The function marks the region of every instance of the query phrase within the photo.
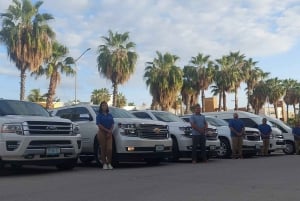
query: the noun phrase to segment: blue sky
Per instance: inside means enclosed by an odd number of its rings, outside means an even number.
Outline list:
[[[283,1],[273,0],[225,0],[145,0],[141,1],[135,0],[45,0],[40,11],[52,14],[55,18],[50,24],[56,33],[57,40],[68,47],[70,51],[70,56],[76,58],[88,48],[92,48],[77,62],[78,70],[77,98],[81,101],[89,101],[91,93],[94,89],[107,88],[112,92],[111,82],[98,74],[96,61],[97,53],[97,47],[104,43],[100,36],[107,36],[108,30],[121,33],[130,32],[130,40],[136,43],[136,51],[139,56],[135,72],[127,83],[119,87],[119,92],[123,93],[129,102],[133,102],[138,106],[144,103],[150,105],[152,100],[143,78],[146,61],[152,61],[156,56],[156,51],[172,53],[180,57],[178,65],[182,67],[190,62],[191,57],[201,53],[211,56],[211,59],[216,59],[231,52],[239,51],[248,58],[253,58],[264,71],[271,73],[270,77],[277,77],[281,79],[291,78],[300,81],[299,69],[300,47],[300,0],[287,0]],[[9,60],[4,46],[0,43],[0,70],[1,98],[19,99],[19,72]],[[63,77],[55,95],[63,101],[69,101],[74,100],[75,88],[75,79],[71,77]],[[32,89],[39,88],[42,93],[46,93],[49,81],[44,78],[36,80],[28,74],[26,81],[26,97]],[[246,106],[244,86],[239,91],[239,106]],[[11,4],[11,0],[0,0],[0,10],[1,14]],[[233,107],[233,95],[229,95],[227,100],[229,108]],[[211,96],[210,92],[206,92],[206,97]]]

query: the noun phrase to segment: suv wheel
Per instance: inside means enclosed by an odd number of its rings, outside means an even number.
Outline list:
[[[218,151],[217,152],[217,156],[221,158],[229,158],[231,154],[231,149],[230,144],[228,140],[223,138],[220,138],[220,147]]]
[[[179,152],[178,143],[175,137],[172,137],[172,155],[170,159],[172,162],[177,162],[179,159]]]
[[[94,147],[94,155],[97,166],[102,167],[101,154],[101,150],[99,144],[97,140],[95,140]]]
[[[78,161],[77,157],[76,159],[67,160],[62,163],[56,165],[56,168],[59,170],[70,170],[74,168],[77,164],[77,159]]]
[[[286,154],[289,155],[294,154],[295,150],[295,148],[293,142],[289,141],[286,141],[286,148],[282,151]]]

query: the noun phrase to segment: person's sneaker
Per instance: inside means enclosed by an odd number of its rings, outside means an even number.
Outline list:
[[[108,169],[110,170],[114,169],[113,168],[111,164],[108,164]]]
[[[103,170],[108,170],[109,168],[107,164],[104,164],[103,166]]]

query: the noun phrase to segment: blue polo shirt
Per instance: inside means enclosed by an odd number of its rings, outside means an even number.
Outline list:
[[[197,115],[198,114],[193,114],[190,118],[190,123],[196,124],[196,126],[200,128],[204,128],[206,124],[206,120],[204,115],[199,114]],[[192,130],[192,135],[199,135],[204,133],[199,133],[197,130],[193,129]]]
[[[295,139],[299,140],[300,138],[300,127],[294,127],[292,130],[293,136],[294,134]]]
[[[263,139],[269,139],[270,132],[272,132],[271,126],[267,124],[262,124],[258,126],[258,128],[261,133],[262,140]]]
[[[238,119],[231,119],[229,122],[229,127],[230,127],[234,128],[237,132],[241,132],[245,126],[244,127],[244,122],[242,120]],[[231,135],[232,137],[236,137],[237,136],[236,133],[235,133],[231,131]]]
[[[96,125],[99,125],[100,124],[107,129],[110,129],[114,123],[114,121],[113,117],[110,113],[106,114],[102,113],[99,113],[96,118]]]

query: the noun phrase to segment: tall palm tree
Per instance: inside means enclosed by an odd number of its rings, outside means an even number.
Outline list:
[[[184,66],[183,71],[183,84],[181,90],[181,94],[183,103],[186,105],[185,112],[183,113],[187,114],[190,113],[190,107],[192,102],[192,98],[193,96],[197,96],[199,92],[199,90],[197,87],[198,79],[197,72],[197,68],[193,66]]]
[[[254,110],[255,115],[256,114],[259,114],[259,110],[262,108],[266,101],[267,97],[267,96],[269,89],[267,85],[264,81],[261,81],[254,86],[252,94],[249,97],[249,102]]]
[[[245,62],[243,66],[242,65],[242,70],[244,75],[246,86],[247,84],[246,91],[247,89],[246,95],[247,93],[247,111],[250,111],[250,102],[249,104],[250,95],[252,95],[253,91],[254,88],[257,83],[266,78],[269,74],[270,73],[263,72],[263,70],[258,67],[256,67],[257,61],[253,61],[252,57],[247,60],[245,60]]]
[[[229,64],[230,62],[229,69],[226,70],[228,70],[231,82],[231,90],[234,92],[235,96],[235,110],[238,110],[238,95],[237,91],[240,86],[240,85],[244,79],[244,74],[242,70],[242,66],[244,65],[244,60],[245,56],[244,54],[240,54],[239,50],[238,52],[230,52],[230,54],[228,56]]]
[[[123,84],[128,80],[135,70],[138,54],[134,51],[135,43],[129,41],[129,32],[121,33],[117,33],[119,32],[113,33],[110,29],[108,32],[108,37],[103,36],[102,38],[106,44],[102,45],[99,45],[98,50],[98,54],[97,59],[98,69],[99,73],[111,81],[113,86],[113,106],[116,106],[117,104],[118,85]]]
[[[54,42],[52,48],[52,55],[47,61],[45,65],[46,66],[40,66],[40,68],[36,71],[31,73],[31,75],[34,75],[36,79],[41,76],[46,75],[47,80],[48,79],[50,78],[49,86],[47,95],[46,108],[48,109],[53,107],[53,100],[56,90],[57,86],[60,82],[61,78],[61,74],[65,74],[67,76],[74,76],[76,72],[72,67],[71,65],[76,63],[72,57],[65,57],[68,53],[68,48],[62,45],[57,42]]]
[[[169,53],[165,53],[164,55],[157,51],[157,57],[151,62],[147,62],[145,70],[144,77],[147,86],[150,90],[150,94],[155,97],[155,101],[161,106],[162,110],[167,111],[172,105],[176,99],[182,86],[183,82],[183,70],[174,63],[180,58],[176,56]]]
[[[27,96],[28,101],[35,102],[44,102],[46,100],[45,95],[42,95],[40,91],[40,89],[33,89],[29,92],[31,93]]]
[[[51,55],[52,46],[51,42],[54,37],[54,33],[48,25],[47,22],[53,18],[52,15],[46,13],[42,14],[39,13],[39,9],[43,2],[38,0],[33,6],[30,0],[13,0],[12,4],[8,8],[6,13],[1,13],[0,16],[2,19],[2,28],[0,31],[0,41],[6,46],[8,55],[10,59],[16,66],[20,72],[20,100],[24,100],[25,89],[26,71],[33,71],[37,70],[44,60]]]
[[[293,97],[294,92],[294,88],[297,84],[297,80],[291,79],[284,79],[282,82],[285,93],[284,97],[283,99],[286,104],[286,111],[287,121],[289,118],[289,105],[293,105],[294,101]]]
[[[227,109],[226,98],[226,93],[228,93],[232,87],[231,83],[230,70],[230,64],[228,56],[222,56],[222,58],[218,59],[216,59],[216,63],[214,76],[213,80],[215,88],[218,89],[219,93],[221,93],[222,98],[223,102],[223,111],[226,111]]]
[[[269,102],[274,105],[275,115],[277,119],[278,117],[278,110],[277,106],[278,102],[282,97],[284,94],[284,89],[282,84],[282,80],[281,80],[276,77],[267,80],[266,83],[269,89],[267,95],[268,93]]]
[[[201,96],[202,112],[205,112],[205,90],[207,90],[209,86],[213,81],[214,72],[213,69],[213,62],[209,60],[210,55],[206,55],[206,56],[200,53],[195,57],[192,57],[191,61],[190,62],[193,66],[197,68],[198,81],[197,84],[201,92]]]
[[[91,97],[91,101],[93,104],[97,104],[97,105],[101,103],[103,101],[109,102],[110,101],[110,97],[109,90],[106,88],[100,88],[102,89],[97,89],[93,90]]]

